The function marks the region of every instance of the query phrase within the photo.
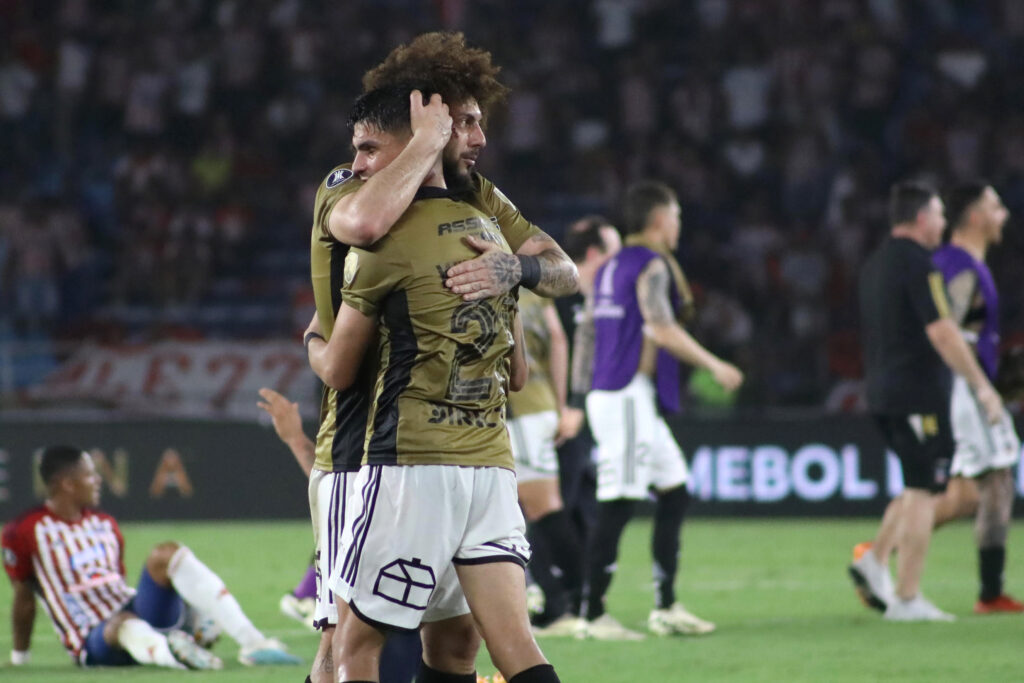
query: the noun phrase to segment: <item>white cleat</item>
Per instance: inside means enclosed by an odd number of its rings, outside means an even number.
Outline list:
[[[646,639],[643,633],[627,629],[610,614],[606,613],[591,621],[580,620],[576,636],[580,639],[590,639],[610,641],[638,641]]]
[[[884,614],[884,620],[903,622],[924,621],[955,622],[955,616],[941,610],[919,593],[917,596],[907,601],[896,598],[890,603]]]
[[[288,617],[297,621],[310,630],[316,631],[314,624],[315,599],[311,598],[297,598],[292,593],[287,593],[281,597],[279,604],[279,609],[281,613]]]
[[[648,629],[656,635],[663,636],[676,634],[685,635],[704,635],[712,632],[717,628],[714,623],[704,620],[691,613],[680,603],[676,602],[668,608],[651,610],[648,620]]]
[[[895,589],[888,567],[880,563],[872,550],[868,549],[848,566],[848,572],[855,585],[855,589],[863,602],[868,606],[884,612],[890,604],[896,600]]]
[[[178,629],[170,630],[166,635],[168,646],[175,658],[188,669],[211,670],[218,670],[223,668],[223,663],[221,659],[199,645],[190,634]]]
[[[569,614],[565,614],[544,627],[533,627],[533,634],[537,637],[574,637],[583,628],[584,620]]]

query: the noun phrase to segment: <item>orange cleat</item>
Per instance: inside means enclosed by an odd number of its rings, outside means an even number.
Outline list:
[[[1008,613],[1019,613],[1024,612],[1024,604],[1007,594],[1003,594],[993,599],[986,601],[978,600],[974,607],[974,613],[979,614]]]
[[[873,547],[873,543],[871,541],[867,541],[856,544],[853,548],[853,561],[855,562],[861,559],[865,552]]]

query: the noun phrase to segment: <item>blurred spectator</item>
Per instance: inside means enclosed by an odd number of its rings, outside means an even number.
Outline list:
[[[886,187],[898,177],[924,175],[941,184],[981,175],[997,186],[1016,220],[1024,211],[1024,11],[1016,1],[903,3],[896,0],[695,0],[596,0],[453,3],[232,0],[144,3],[130,10],[84,0],[7,4],[0,28],[0,328],[61,338],[92,333],[114,338],[144,338],[174,321],[212,335],[289,336],[308,284],[308,230],[313,194],[326,171],[350,157],[346,115],[363,73],[400,41],[422,31],[457,26],[474,42],[493,50],[513,91],[507,103],[489,116],[488,149],[480,168],[548,231],[584,213],[613,211],[622,186],[641,177],[660,177],[676,189],[683,207],[682,261],[704,301],[698,324],[712,349],[747,365],[749,381],[739,400],[749,406],[772,405],[855,405],[857,323],[850,291],[862,257],[884,231]],[[997,281],[1017,269],[1023,243],[1011,224],[1006,242],[991,259]],[[1007,339],[1024,333],[1024,289],[1003,287]],[[238,327],[223,313],[245,308],[248,323]]]

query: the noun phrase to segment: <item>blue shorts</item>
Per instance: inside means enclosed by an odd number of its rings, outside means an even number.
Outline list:
[[[184,621],[185,605],[181,598],[172,587],[161,587],[153,579],[144,567],[139,580],[136,595],[121,609],[136,615],[158,630],[168,630],[180,625]],[[103,636],[105,620],[92,629],[88,635],[82,653],[82,663],[86,666],[120,666],[133,665],[137,663],[126,650],[106,643]]]

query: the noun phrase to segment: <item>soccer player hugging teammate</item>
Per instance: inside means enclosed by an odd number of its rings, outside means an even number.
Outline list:
[[[497,667],[511,683],[559,680],[534,641],[526,611],[523,566],[530,555],[517,494],[505,414],[507,392],[525,379],[525,358],[516,363],[514,325],[516,301],[507,293],[466,302],[444,286],[449,266],[477,255],[463,239],[468,232],[494,252],[513,253],[496,221],[446,188],[439,155],[411,204],[387,235],[368,249],[351,248],[345,259],[340,307],[330,339],[311,338],[308,345],[311,366],[326,384],[341,392],[351,386],[365,355],[376,356],[378,368],[366,432],[365,457],[346,507],[342,543],[330,582],[336,596],[347,603],[352,613],[339,622],[338,674],[345,681],[375,681],[380,650],[388,631],[422,629],[424,660],[418,681],[474,681],[478,626]],[[358,175],[375,160],[393,159],[410,141],[408,85],[374,90],[358,99],[353,117],[357,154],[351,169]]]

